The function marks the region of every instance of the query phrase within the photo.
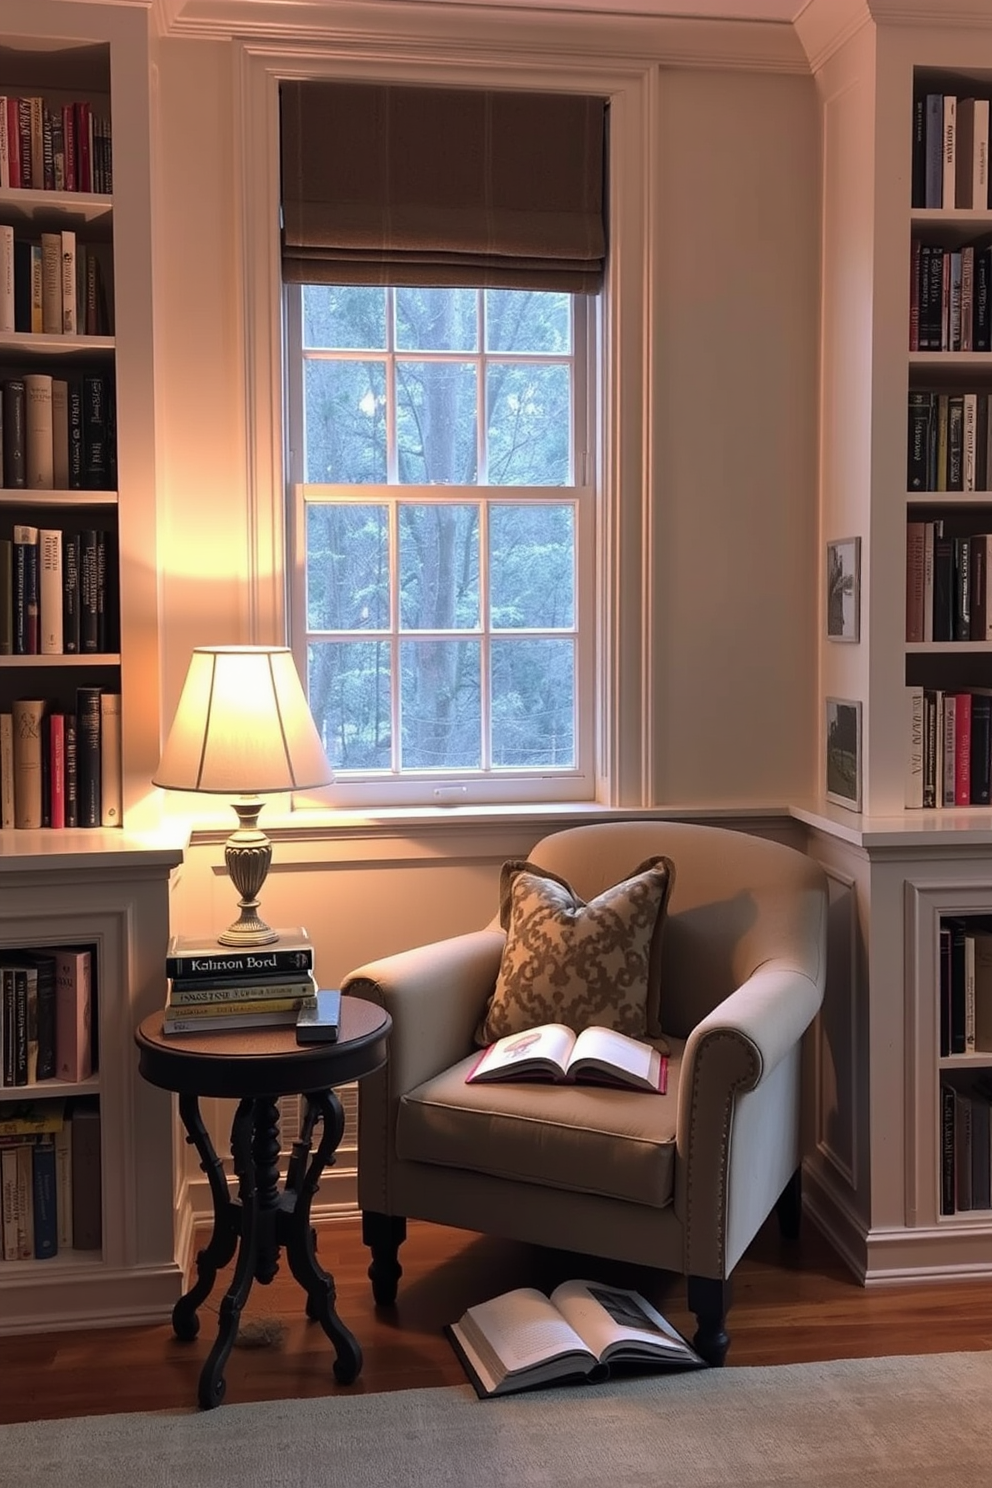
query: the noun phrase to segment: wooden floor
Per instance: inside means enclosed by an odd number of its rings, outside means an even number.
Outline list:
[[[400,1254],[404,1269],[396,1308],[377,1311],[372,1301],[357,1218],[322,1225],[319,1241],[320,1262],[336,1276],[339,1315],[363,1345],[364,1366],[356,1384],[339,1388],[330,1370],[334,1351],[320,1328],[303,1317],[303,1294],[284,1266],[269,1287],[254,1285],[241,1321],[246,1337],[267,1319],[282,1325],[277,1341],[261,1347],[234,1347],[226,1367],[227,1402],[384,1391],[465,1383],[465,1377],[441,1329],[472,1304],[520,1284],[548,1290],[567,1276],[593,1276],[638,1288],[680,1329],[691,1334],[695,1323],[684,1307],[684,1285],[679,1278],[415,1223]],[[867,1290],[858,1285],[808,1220],[797,1243],[782,1242],[771,1220],[737,1268],[728,1367],[992,1347],[992,1280],[889,1286]],[[213,1340],[216,1311],[229,1275],[223,1272],[201,1313],[201,1336],[191,1344],[176,1341],[169,1324],[0,1338],[0,1423],[99,1413],[185,1407],[195,1404],[199,1371]]]

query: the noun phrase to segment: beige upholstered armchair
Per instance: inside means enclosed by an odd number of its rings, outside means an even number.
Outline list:
[[[729,1340],[725,1327],[733,1268],[773,1207],[786,1234],[798,1232],[799,1211],[801,1042],[821,1003],[824,989],[827,899],[824,875],[816,864],[790,847],[739,832],[701,825],[642,821],[586,825],[554,834],[537,843],[528,860],[567,882],[581,901],[592,901],[654,856],[668,857],[676,870],[660,942],[660,1001],[651,1035],[663,1033],[671,1055],[665,1096],[593,1086],[465,1083],[478,1051],[477,1034],[497,982],[507,938],[498,916],[487,928],[388,957],[358,969],[345,979],[344,990],[384,1005],[393,1019],[389,1065],[360,1086],[358,1184],[374,1296],[381,1305],[395,1302],[407,1217],[665,1269],[687,1276],[689,1309],[697,1316],[696,1348],[713,1363],[723,1363]]]

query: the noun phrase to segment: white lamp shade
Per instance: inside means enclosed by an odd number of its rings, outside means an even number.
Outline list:
[[[153,783],[164,788],[212,793],[251,795],[315,788],[332,782],[333,774],[312,718],[289,648],[247,647],[198,647],[193,651],[177,710]]]

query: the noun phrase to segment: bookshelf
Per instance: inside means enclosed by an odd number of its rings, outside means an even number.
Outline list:
[[[922,5],[905,24],[872,4],[870,23],[829,50],[816,71],[824,131],[820,540],[861,537],[861,628],[859,645],[837,646],[821,632],[818,660],[821,715],[828,697],[854,700],[862,706],[861,811],[824,805],[825,743],[821,747],[813,805],[796,812],[807,824],[809,849],[827,868],[832,904],[828,990],[812,1053],[812,1141],[804,1188],[807,1210],[866,1284],[906,1278],[992,1273],[992,1212],[942,1205],[941,1085],[965,1086],[992,1067],[992,1052],[944,1053],[941,1044],[941,929],[957,919],[976,924],[992,912],[992,811],[984,799],[909,808],[910,691],[977,694],[992,686],[992,639],[952,631],[937,639],[908,629],[910,523],[944,522],[944,536],[961,539],[992,532],[989,468],[971,490],[945,477],[913,485],[909,397],[927,391],[944,400],[992,393],[992,353],[949,340],[941,350],[911,343],[916,244],[957,253],[992,236],[992,213],[987,206],[926,206],[914,192],[914,99],[931,94],[992,98],[992,25],[976,11],[953,27],[943,24],[937,6]]]
[[[0,330],[0,374],[41,373],[62,380],[103,373],[115,390],[116,474],[97,482],[0,490],[0,537],[10,536],[15,524],[73,531],[103,530],[113,618],[100,650],[81,654],[0,655],[0,712],[24,697],[69,705],[83,686],[121,695],[121,823],[92,829],[0,828],[0,953],[80,944],[91,948],[96,969],[97,1070],[79,1084],[48,1080],[0,1093],[0,1099],[48,1100],[81,1095],[97,1102],[100,1118],[100,1245],[88,1250],[62,1248],[54,1258],[0,1261],[0,1331],[13,1333],[164,1319],[182,1290],[174,1198],[176,1130],[169,1097],[139,1079],[132,1032],[144,1016],[163,1005],[173,874],[183,854],[158,833],[150,780],[159,752],[159,597],[156,516],[157,463],[154,384],[154,312],[151,149],[150,16],[147,7],[54,0],[0,0],[0,94],[86,101],[112,121],[113,132],[127,143],[113,161],[113,193],[0,186],[0,222],[21,239],[65,231],[98,249],[113,319],[97,333],[78,325],[75,332]]]

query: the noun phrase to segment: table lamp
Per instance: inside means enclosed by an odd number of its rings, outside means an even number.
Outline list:
[[[259,895],[271,862],[271,841],[258,825],[262,794],[310,789],[330,783],[334,778],[302,689],[291,651],[286,647],[224,646],[194,648],[172,726],[152,783],[166,789],[240,796],[232,804],[240,823],[225,844],[225,863],[239,896],[240,916],[217,939],[222,945],[257,946],[275,942],[279,937],[258,914]]]

